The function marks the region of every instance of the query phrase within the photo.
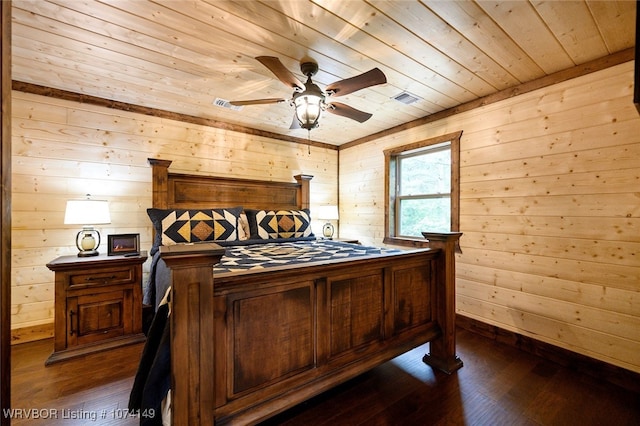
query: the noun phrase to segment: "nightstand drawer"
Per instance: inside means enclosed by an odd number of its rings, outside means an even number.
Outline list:
[[[93,271],[89,271],[76,274],[73,273],[69,274],[69,281],[70,287],[79,286],[104,284],[107,285],[128,284],[136,281],[136,269],[131,267],[124,267],[120,268],[111,268],[103,270],[97,269]]]

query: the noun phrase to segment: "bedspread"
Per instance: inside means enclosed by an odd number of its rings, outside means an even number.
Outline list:
[[[266,243],[243,246],[231,246],[226,248],[225,254],[218,265],[214,269],[214,274],[224,272],[232,272],[262,269],[277,266],[300,264],[307,264],[313,262],[330,262],[334,260],[393,253],[401,250],[387,248],[360,246],[362,245],[344,243],[331,240],[318,240],[316,241],[304,241],[273,243]]]
[[[329,240],[306,240],[304,241],[264,242],[254,244],[230,245],[225,247],[225,254],[218,265],[214,266],[214,274],[259,270],[276,266],[309,264],[313,262],[319,262],[328,263],[333,261],[370,256],[377,256],[401,252],[403,250],[380,247],[372,247]],[[159,259],[159,253],[154,253],[148,281],[144,293],[144,303],[157,307],[170,284],[169,272],[164,262]]]

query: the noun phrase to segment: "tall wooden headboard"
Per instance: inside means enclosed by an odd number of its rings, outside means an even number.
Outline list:
[[[152,168],[152,204],[153,208],[171,209],[223,208],[241,206],[247,209],[298,209],[309,208],[310,200],[310,181],[314,176],[301,174],[294,176],[297,182],[278,182],[196,175],[169,172],[169,167],[173,161],[149,158],[148,161]]]

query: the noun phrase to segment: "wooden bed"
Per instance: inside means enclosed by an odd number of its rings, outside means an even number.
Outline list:
[[[454,249],[460,233],[425,233],[425,249],[374,258],[362,258],[337,263],[279,267],[248,273],[212,275],[212,269],[224,253],[224,249],[214,244],[177,245],[160,248],[161,256],[171,271],[172,293],[171,334],[172,380],[172,421],[174,425],[255,424],[426,342],[430,342],[430,353],[423,358],[428,365],[450,373],[463,366],[455,351]],[[170,160],[149,159],[153,173],[153,207],[165,209],[224,207],[241,205],[246,208],[267,209],[309,208],[309,175],[296,176],[296,183],[269,182],[169,173]]]

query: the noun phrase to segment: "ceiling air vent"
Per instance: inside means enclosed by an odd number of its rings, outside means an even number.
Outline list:
[[[420,98],[410,93],[406,92],[403,92],[391,98],[393,99],[404,104],[408,105],[416,102],[421,99]]]
[[[227,100],[219,98],[215,98],[213,104],[220,107],[234,110],[235,111],[241,111],[243,107],[244,106],[237,106],[233,105]]]

